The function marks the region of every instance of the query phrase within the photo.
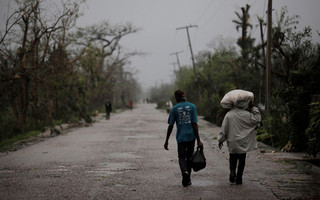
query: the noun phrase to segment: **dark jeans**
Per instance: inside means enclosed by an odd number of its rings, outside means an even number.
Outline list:
[[[229,156],[230,172],[230,177],[232,176],[238,180],[241,181],[245,165],[246,153],[238,154],[235,153],[231,154],[230,152]],[[237,169],[237,173],[236,172],[236,167]],[[237,168],[237,164],[238,164],[238,168]]]
[[[110,119],[110,111],[106,111],[106,118],[107,120]]]
[[[191,141],[190,141],[178,143],[178,152],[179,164],[181,171],[181,173],[184,173],[186,171],[188,171],[190,175],[191,173],[191,157],[194,151],[195,141],[195,140]]]

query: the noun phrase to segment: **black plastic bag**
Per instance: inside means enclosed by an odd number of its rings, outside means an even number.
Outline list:
[[[206,166],[206,160],[205,156],[203,152],[203,148],[197,147],[197,148],[196,152],[194,152],[191,158],[192,163],[192,167],[193,171],[198,172],[196,171],[200,171],[200,170],[205,168]]]

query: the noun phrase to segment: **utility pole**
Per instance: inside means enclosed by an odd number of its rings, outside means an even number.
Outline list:
[[[180,51],[178,52],[174,52],[168,55],[176,55],[178,67],[180,72],[181,67],[178,54],[183,52],[184,51]]]
[[[263,25],[263,20],[262,18],[258,18],[259,22],[260,29],[260,33],[262,46],[262,52],[264,64],[266,64],[265,58],[266,60],[265,48],[264,43],[265,45],[264,38],[263,27],[264,23]]]
[[[260,72],[261,78],[259,88],[259,105],[261,102],[261,95],[262,95],[261,93],[263,85],[263,81],[262,76],[264,73],[262,72],[266,71],[266,62],[265,45],[264,38],[263,25],[266,25],[263,20],[263,18],[258,17],[258,19],[260,27],[260,32],[262,48],[263,65],[263,69],[260,68]]]
[[[172,76],[172,82],[174,82],[176,77],[178,76],[178,73],[177,73],[175,65],[178,63],[168,63],[172,65],[173,65],[173,73],[175,76],[175,78],[172,74],[171,78]],[[179,70],[178,72],[180,72]]]
[[[172,65],[173,65],[174,73],[176,71],[175,66],[177,63],[168,63]]]
[[[272,0],[268,0],[268,8],[267,15],[268,13],[267,28],[267,43],[266,62],[266,113],[268,116],[270,107],[271,87],[271,54],[272,32]]]
[[[189,45],[191,54],[192,61],[194,72],[194,79],[196,83],[197,79],[197,75],[196,68],[195,64],[194,59],[192,48],[189,34],[189,28],[198,27],[197,25],[188,25],[190,26],[181,27],[176,29],[176,30],[185,29],[186,29],[187,34],[188,38]]]

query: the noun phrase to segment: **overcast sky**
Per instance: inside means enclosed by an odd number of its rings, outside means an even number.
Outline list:
[[[237,18],[235,11],[241,13],[241,8],[247,4],[251,5],[249,12],[251,17],[250,24],[257,25],[256,16],[266,17],[267,4],[268,0],[87,0],[86,4],[82,9],[84,15],[78,20],[78,26],[83,26],[95,24],[104,21],[108,21],[112,24],[120,24],[129,22],[142,30],[137,33],[129,35],[122,39],[121,44],[127,51],[137,51],[146,53],[146,55],[131,58],[131,65],[125,66],[138,71],[137,76],[138,80],[144,88],[172,81],[172,77],[176,56],[168,55],[174,52],[183,51],[179,56],[181,65],[192,65],[191,56],[188,44],[186,29],[176,30],[177,28],[192,25],[197,25],[197,28],[190,28],[189,31],[194,55],[203,50],[209,50],[208,43],[221,36],[235,39],[240,37],[241,33],[236,31],[235,26],[232,20]],[[281,7],[286,5],[289,11],[289,15],[292,16],[297,14],[301,16],[300,23],[301,27],[310,26],[316,36],[316,30],[320,30],[320,0],[273,0],[273,6],[274,10],[279,11]],[[259,35],[259,30],[255,25],[251,31],[251,35]],[[2,8],[7,0],[0,0]],[[258,36],[255,42],[261,42]],[[276,19],[275,11],[272,19]]]

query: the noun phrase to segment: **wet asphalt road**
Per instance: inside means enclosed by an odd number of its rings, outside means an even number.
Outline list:
[[[181,186],[181,178],[178,163],[175,134],[172,134],[169,143],[169,152],[163,149],[166,132],[168,115],[162,111],[156,110],[154,104],[140,104],[133,110],[111,115],[111,120],[104,120],[101,115],[98,122],[89,127],[74,129],[67,133],[21,149],[17,151],[0,155],[0,200],[71,199],[84,200],[93,199],[119,200],[142,199],[175,199],[179,200],[220,199],[251,199],[268,200],[284,198],[280,195],[287,195],[293,193],[283,193],[279,187],[272,184],[280,184],[269,177],[274,175],[271,169],[279,167],[279,163],[261,160],[257,152],[249,153],[242,185],[230,185],[228,181],[228,154],[225,146],[223,150],[218,150],[214,137],[220,129],[211,125],[202,120],[199,121],[200,133],[204,141],[205,154],[207,158],[207,166],[203,171],[192,173],[192,186],[185,188]]]

